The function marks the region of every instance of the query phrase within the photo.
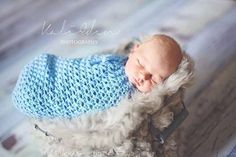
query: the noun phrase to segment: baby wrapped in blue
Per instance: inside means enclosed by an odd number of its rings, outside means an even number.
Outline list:
[[[128,80],[128,78],[125,73],[125,64],[128,58],[129,57],[112,54],[93,55],[83,58],[76,58],[72,59],[59,57],[51,54],[44,53],[38,56],[24,67],[20,74],[12,94],[12,100],[17,109],[18,109],[31,117],[38,118],[73,118],[87,113],[105,110],[116,105],[120,100],[126,96],[130,96],[134,91],[134,87]]]

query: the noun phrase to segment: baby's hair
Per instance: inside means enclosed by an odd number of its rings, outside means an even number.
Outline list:
[[[140,37],[138,43],[142,44],[143,43],[147,42],[154,39],[155,41],[155,39],[157,40],[164,41],[168,41],[166,40],[170,41],[175,44],[178,45],[179,48],[181,49],[179,44],[176,40],[169,36],[164,34],[155,34],[153,35],[144,35]]]
[[[148,41],[154,38],[152,37],[158,35],[156,34],[154,35],[144,35],[140,36],[139,41],[139,43],[143,43]]]
[[[138,42],[135,43],[140,44],[147,42],[151,40],[155,40],[160,41],[158,42],[164,46],[168,46],[166,47],[173,45],[171,46],[175,45],[177,49],[181,52],[182,52],[182,49],[179,43],[173,38],[167,35],[163,34],[156,34],[152,35],[148,35],[142,36],[140,37]]]
[[[153,35],[148,35],[140,37],[140,39],[138,43],[136,44],[142,44],[148,42],[152,40],[155,40],[164,47],[165,47],[165,51],[167,52],[171,52],[171,54],[176,54],[177,57],[179,55],[177,55],[178,53],[183,54],[182,51],[182,50],[179,44],[176,40],[169,36],[164,34],[155,34]],[[178,58],[178,64],[180,63],[182,59],[182,54],[181,57]],[[169,56],[170,55],[166,56],[169,57]],[[174,48],[174,52],[173,50]]]
[[[123,49],[119,50],[119,49],[115,51],[119,53],[122,50],[122,52],[125,52],[125,54],[129,54],[132,50],[135,45],[138,44],[140,45],[151,40],[155,39],[159,40],[161,44],[162,44],[166,47],[170,46],[171,45],[176,45],[177,51],[179,51],[182,55],[183,53],[182,49],[177,41],[171,37],[167,35],[163,34],[147,34],[143,35],[138,36],[140,37],[134,38],[133,38],[132,42],[130,42],[127,44],[126,44],[124,48],[122,47]],[[180,63],[182,59],[179,59],[179,61]]]

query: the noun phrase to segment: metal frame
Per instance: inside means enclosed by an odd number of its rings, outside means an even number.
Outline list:
[[[165,129],[161,132],[158,128],[155,128],[152,122],[152,117],[149,113],[148,118],[148,123],[149,129],[154,140],[161,144],[164,144],[166,139],[170,136],[177,127],[185,120],[189,113],[184,104],[184,102],[182,102],[183,107],[182,111],[175,116],[173,122]]]

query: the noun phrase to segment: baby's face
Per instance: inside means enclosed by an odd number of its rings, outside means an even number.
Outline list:
[[[152,40],[141,44],[136,44],[130,54],[125,66],[125,71],[127,75],[129,80],[139,91],[144,92],[150,92],[154,86],[161,83],[169,76],[175,71],[182,58],[182,56],[181,51],[177,53],[171,53],[170,48],[166,49],[160,42],[159,44],[156,40]],[[175,46],[174,48],[173,46],[173,52],[174,50]]]

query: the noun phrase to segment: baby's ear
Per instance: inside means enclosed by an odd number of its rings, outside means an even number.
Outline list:
[[[135,43],[133,47],[134,50],[138,48],[140,45],[139,43]]]
[[[133,55],[134,51],[136,51],[136,50],[139,46],[138,42],[137,44],[136,42],[131,49],[130,52],[131,55],[132,53]]]

